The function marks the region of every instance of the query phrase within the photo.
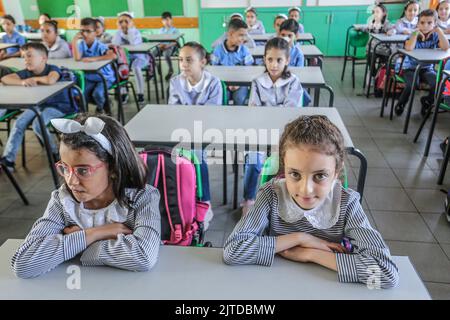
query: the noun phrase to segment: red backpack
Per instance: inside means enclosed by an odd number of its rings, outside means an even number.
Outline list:
[[[196,167],[188,157],[193,153],[186,152],[172,155],[172,148],[149,146],[140,155],[148,169],[147,183],[158,189],[160,193],[161,233],[161,239],[164,244],[188,246],[193,245],[200,245],[203,241],[203,221],[210,206],[206,203],[198,200],[198,194],[197,181],[201,181],[199,166]]]
[[[117,69],[119,77],[118,81],[120,82],[123,81],[128,80],[130,73],[130,67],[128,63],[128,60],[127,55],[125,51],[122,47],[115,45],[110,45],[109,48],[114,51],[117,57],[116,61],[117,65]]]

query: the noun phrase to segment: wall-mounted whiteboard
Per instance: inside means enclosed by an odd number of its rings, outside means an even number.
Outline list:
[[[302,0],[251,0],[249,1],[249,5],[255,7],[284,7],[301,6],[302,2]]]

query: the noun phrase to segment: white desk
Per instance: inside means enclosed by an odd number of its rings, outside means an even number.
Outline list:
[[[207,66],[205,69],[229,85],[242,86],[249,86],[254,79],[266,71],[264,66]],[[311,67],[289,67],[289,70],[298,76],[303,87],[315,89],[314,106],[318,106],[319,100],[320,89],[326,89],[330,94],[329,106],[333,106],[334,100],[334,93],[331,87],[327,85],[323,76],[321,69],[317,66]]]
[[[323,54],[317,46],[313,45],[301,45],[300,48],[302,52],[304,55],[305,59],[309,59],[318,58],[321,62],[324,55]],[[265,48],[265,46],[257,46],[254,48],[250,48],[249,50],[251,55],[255,58],[260,58],[264,56]],[[321,67],[322,63],[320,63]]]
[[[399,268],[400,284],[396,288],[384,290],[370,290],[363,284],[338,283],[336,273],[314,264],[302,264],[276,257],[272,267],[254,266],[229,266],[222,263],[222,248],[208,248],[165,246],[161,247],[158,262],[151,271],[143,273],[130,272],[108,267],[82,267],[77,259],[64,263],[43,276],[33,279],[17,279],[10,268],[10,259],[22,240],[7,240],[0,249],[0,299],[56,299],[60,300],[73,299],[158,299],[181,300],[254,300],[299,300],[322,299],[365,300],[429,300],[430,296],[421,280],[418,276],[408,257],[392,257]],[[66,284],[71,274],[66,273],[69,266],[80,266],[80,289],[68,289]]]
[[[266,34],[250,35],[249,36],[255,41],[267,41],[276,36],[276,34],[274,33],[264,33]],[[313,35],[310,33],[299,33],[297,37],[297,41],[301,41],[308,42],[312,44],[316,43],[315,42],[315,39]]]
[[[50,168],[55,186],[58,187],[59,183],[57,174],[54,165],[55,162],[51,150],[45,128],[45,124],[42,120],[38,106],[43,104],[52,97],[60,93],[64,90],[74,86],[74,82],[57,82],[56,84],[48,86],[41,85],[35,87],[13,86],[6,86],[0,85],[0,107],[11,109],[32,109],[36,114],[41,128],[41,132],[43,132],[44,144],[46,150]]]
[[[279,137],[282,133],[286,124],[302,115],[326,115],[342,132],[345,145],[349,153],[359,158],[361,162],[357,190],[362,196],[367,172],[367,161],[360,151],[356,149],[346,128],[336,108],[323,108],[315,107],[293,108],[273,107],[217,106],[147,105],[126,124],[125,128],[134,144],[141,147],[151,144],[159,144],[174,145],[184,141],[183,145],[188,148],[199,146],[204,147],[210,145],[221,149],[233,151],[245,151],[246,147],[256,151],[256,146],[261,146],[278,149]],[[234,201],[233,206],[236,207],[237,203],[238,163],[235,157]],[[265,141],[262,137],[253,141],[249,139],[253,132],[257,138],[261,130],[266,130],[268,136]],[[174,133],[183,130],[188,136],[183,140]],[[226,179],[224,179],[224,203],[226,203]],[[201,129],[195,126],[196,122],[201,122]],[[226,164],[226,151],[222,162]],[[273,130],[276,134],[273,138],[270,134]],[[218,137],[215,133],[221,134]]]
[[[2,43],[0,43],[0,50],[2,50],[14,47],[18,47],[20,45],[16,44]]]
[[[177,42],[184,37],[184,33],[178,33],[174,34],[144,34],[143,37],[144,38],[150,42]]]
[[[88,62],[75,61],[75,60],[71,58],[67,58],[65,59],[49,59],[48,63],[59,67],[63,67],[67,68],[71,70],[81,70],[85,72],[96,72],[100,69],[106,66],[112,62],[112,60],[99,61],[86,63]],[[23,58],[10,58],[12,59],[7,59],[0,62],[0,65],[10,68],[14,69],[21,70],[25,69],[25,62]]]

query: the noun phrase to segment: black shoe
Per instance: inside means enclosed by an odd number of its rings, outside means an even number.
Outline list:
[[[13,172],[15,172],[15,163],[13,162],[9,162],[11,161],[5,160],[7,159],[3,157],[1,158],[0,159],[0,163],[5,167],[6,167],[7,170],[12,173]]]
[[[137,98],[138,103],[144,103],[145,101],[144,96],[143,94],[139,94],[138,93]]]
[[[169,81],[171,78],[173,74],[173,71],[169,71],[165,78],[166,81]]]
[[[432,101],[427,97],[425,96],[420,99],[422,107],[421,108],[421,115],[424,116],[427,114],[429,110],[432,106]]]
[[[121,97],[121,101],[123,105],[128,103],[129,97],[129,95],[127,94],[122,94]]]
[[[399,103],[395,106],[394,111],[395,109],[395,113],[397,116],[401,116],[404,110],[404,105]]]
[[[448,138],[447,138],[441,143],[440,144],[440,148],[444,156],[446,148],[448,143],[449,143],[448,140]]]
[[[97,116],[98,115],[102,115],[106,114],[105,110],[97,107],[95,112]]]

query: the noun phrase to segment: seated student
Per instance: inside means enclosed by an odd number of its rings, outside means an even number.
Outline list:
[[[0,61],[10,58],[16,57],[20,57],[20,47],[26,43],[26,39],[16,31],[15,27],[16,23],[14,18],[10,15],[6,15],[1,18],[1,25],[5,33],[2,38],[2,42],[8,44],[16,44],[19,46],[5,49],[0,51]]]
[[[52,20],[50,15],[46,13],[42,13],[42,15],[41,13],[38,20],[39,26],[42,26],[45,22],[50,21]]]
[[[119,30],[115,33],[112,44],[120,46],[121,45],[138,45],[143,43],[142,37],[140,31],[133,25],[133,14],[128,12],[123,12],[119,14],[118,21],[118,26]],[[145,83],[142,69],[148,66],[148,57],[144,54],[130,54],[130,61],[131,59],[130,67],[134,71],[137,90],[138,103],[144,103],[144,91]],[[128,101],[128,94],[122,94],[122,100],[124,104]]]
[[[412,33],[416,29],[418,20],[418,15],[420,11],[420,6],[419,1],[411,0],[406,3],[402,15],[395,25],[395,30],[397,34],[404,34],[408,35]]]
[[[218,46],[220,45],[226,40],[228,32],[225,32],[225,33],[215,40],[211,46],[213,50]],[[249,36],[248,31],[245,36],[244,45],[248,48],[255,48],[256,44],[254,40]],[[243,21],[244,17],[239,13],[235,13],[230,16],[229,21],[236,19]]]
[[[165,80],[168,82],[173,74],[173,67],[171,59],[177,45],[175,42],[169,42],[167,43],[163,43],[158,46],[160,51],[164,56],[169,68],[168,74],[166,75]],[[159,31],[160,34],[177,34],[179,33],[178,29],[173,26],[173,21],[171,12],[163,12],[161,16],[162,20],[163,27]]]
[[[280,32],[280,27],[282,23],[288,19],[288,17],[284,14],[279,14],[275,17],[274,22],[275,36],[279,36]]]
[[[418,29],[412,33],[410,37],[405,43],[405,50],[424,49],[422,48],[432,49],[439,48],[446,51],[449,47],[449,44],[441,28],[436,25],[436,11],[428,9],[423,11],[419,14]],[[395,107],[395,112],[398,116],[402,114],[405,106],[409,99],[413,84],[414,73],[418,63],[413,59],[405,57],[403,64],[403,77],[405,80],[405,86]],[[422,105],[432,105],[434,101],[434,96],[436,81],[436,74],[433,63],[426,65],[422,65],[418,76],[417,83],[420,81],[426,82],[430,87],[428,95],[421,98]]]
[[[293,261],[303,263],[315,263],[337,272],[338,281],[379,285],[372,288],[391,288],[397,286],[399,279],[398,269],[393,261],[388,248],[379,233],[373,229],[359,201],[359,193],[342,187],[339,177],[344,165],[345,149],[341,132],[325,115],[300,116],[286,126],[279,143],[280,166],[279,175],[267,183],[259,190],[254,207],[238,222],[225,244],[223,255],[224,262],[231,265],[250,264],[271,266],[276,254]],[[372,282],[374,273],[378,275],[377,281]]]
[[[389,22],[387,8],[382,4],[376,4],[372,11],[373,18],[367,25],[358,27],[357,30],[364,31],[370,33],[381,33],[389,35],[392,35],[396,33],[394,26]],[[374,39],[373,41],[369,42],[366,51],[371,54],[376,46],[376,55],[380,56],[382,61],[386,62],[392,51],[391,45],[385,44],[380,45],[378,40]],[[371,61],[371,55],[367,58]],[[368,47],[371,42],[371,48]],[[376,70],[372,70],[373,74]]]
[[[0,81],[5,85],[10,85],[30,87],[40,85],[51,85],[61,80],[61,72],[59,68],[53,65],[48,64],[48,52],[45,46],[39,43],[34,42],[30,42],[21,47],[25,60],[26,69],[3,77]],[[16,120],[6,145],[1,159],[6,166],[13,172],[17,154],[23,140],[26,129],[31,123],[34,131],[41,141],[44,141],[39,123],[35,113],[30,109],[26,109]],[[51,119],[64,117],[66,115],[75,112],[71,104],[68,91],[66,90],[61,93],[47,100],[44,105],[40,105],[41,116],[45,125],[49,124]],[[58,158],[58,152],[57,147],[46,127],[47,133],[52,151],[55,157]]]
[[[58,35],[58,25],[57,21],[50,20],[43,22],[40,29],[42,38],[42,42],[48,51],[48,59],[57,59],[70,58],[72,57],[72,53],[68,43],[64,40]]]
[[[445,1],[440,1],[436,9],[436,10],[438,14],[437,25],[443,30],[445,34],[450,34],[450,1],[448,0],[443,0]]]
[[[299,28],[298,33],[304,33],[304,26],[300,23],[300,19],[301,9],[298,7],[291,7],[288,11],[288,17],[289,19],[293,19],[299,24]]]
[[[60,264],[81,254],[80,260],[83,266],[108,266],[133,271],[148,271],[154,266],[158,259],[161,231],[160,232],[159,191],[146,183],[146,168],[136,152],[124,128],[114,119],[106,116],[92,117],[81,116],[75,120],[55,119],[51,124],[62,134],[60,149],[61,159],[56,165],[57,171],[64,179],[65,184],[53,192],[44,215],[35,222],[24,242],[17,250],[11,261],[14,272],[19,278],[33,278],[48,272]]]
[[[116,56],[113,51],[109,49],[106,45],[102,43],[97,39],[96,30],[96,23],[95,19],[89,18],[85,18],[81,20],[81,31],[74,36],[72,43],[73,56],[76,61],[91,62],[106,60],[115,60]],[[101,78],[98,74],[86,74],[85,93],[87,97],[92,97],[97,106],[96,111],[98,113],[111,112],[111,106],[105,106],[106,99],[105,96],[105,91],[103,82]],[[114,72],[112,66],[109,64],[101,69],[101,73],[105,77],[107,84],[107,89],[109,89],[116,81]]]
[[[98,17],[96,20],[97,29],[96,34],[97,32],[97,37],[100,42],[106,44],[111,44],[113,39],[112,35],[106,32],[105,31],[104,18],[102,17]]]
[[[249,101],[249,106],[257,106],[302,107],[303,91],[300,81],[295,75],[289,72],[288,68],[290,56],[290,50],[289,43],[285,40],[281,38],[273,38],[267,42],[265,49],[264,59],[266,71],[260,76],[253,80],[251,90]],[[259,152],[249,152],[246,158],[244,174],[244,200],[241,205],[243,207],[242,214],[245,215],[254,204],[257,190],[258,180],[266,154]]]
[[[223,101],[223,92],[220,80],[204,69],[207,63],[207,53],[203,46],[195,42],[188,42],[181,48],[179,56],[179,65],[181,74],[171,79],[168,104],[173,105],[222,105]],[[202,152],[196,149],[197,158],[202,162],[200,166],[201,172],[203,192],[203,198],[199,200],[209,203],[209,209],[206,214],[204,222],[204,228],[206,231],[213,216],[213,212],[211,206],[211,198],[210,193],[208,168],[206,160],[206,150]]]
[[[265,34],[265,29],[263,23],[259,20],[257,18],[257,12],[255,8],[251,7],[250,7],[245,10],[246,20],[246,22],[248,26],[248,34],[252,35],[255,34]]]
[[[294,19],[289,19],[280,24],[280,29],[279,36],[285,39],[289,44],[291,49],[290,54],[290,59],[289,66],[304,67],[305,63],[304,55],[301,50],[299,46],[297,46],[296,34],[298,33],[298,29],[299,25]]]
[[[227,38],[223,43],[215,48],[211,56],[211,61],[212,65],[222,65],[226,66],[245,65],[253,65],[254,60],[247,47],[243,45],[245,37],[247,33],[247,25],[244,21],[236,19],[229,21]],[[248,93],[248,88],[244,86],[243,87],[229,86],[227,94],[231,95],[235,105],[245,105]]]
[[[279,36],[285,39],[289,44],[291,49],[290,54],[289,66],[298,67],[305,67],[305,60],[303,52],[301,50],[299,45],[297,45],[296,35],[298,32],[298,23],[292,19],[288,19],[283,22],[280,26]],[[307,91],[303,91],[303,106],[308,106],[311,101],[310,95]]]

